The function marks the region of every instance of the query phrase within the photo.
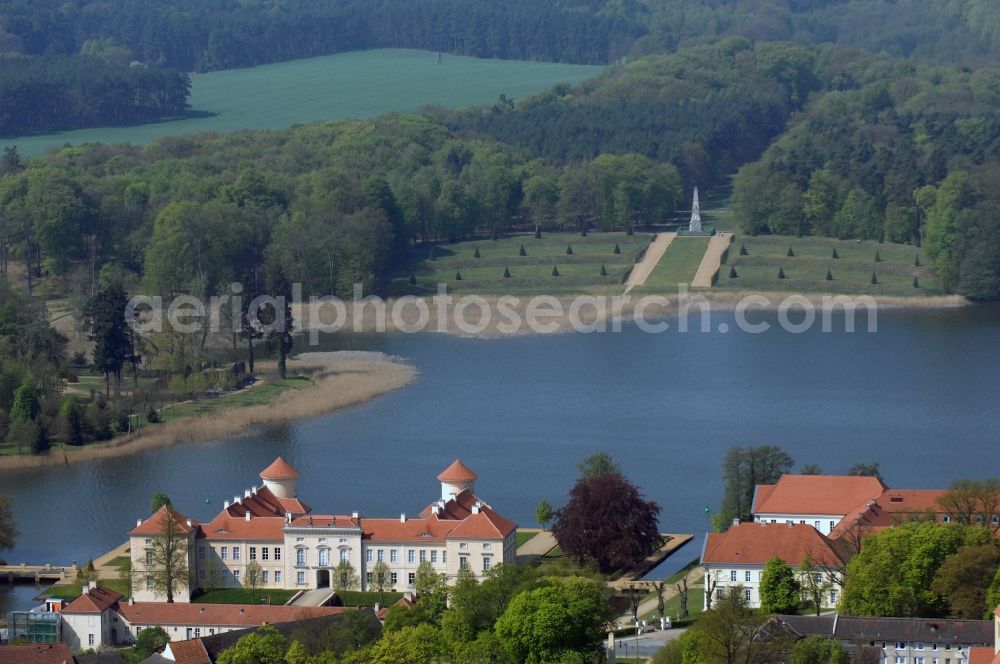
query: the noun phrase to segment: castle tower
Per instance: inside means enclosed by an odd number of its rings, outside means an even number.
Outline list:
[[[451,465],[436,477],[442,484],[441,500],[447,501],[453,498],[467,488],[470,492],[474,492],[474,483],[478,476],[476,473],[466,466],[457,458]]]
[[[260,477],[264,480],[264,487],[268,489],[278,498],[297,498],[296,484],[300,473],[280,456],[276,460],[260,473]]]
[[[688,231],[692,233],[699,233],[703,232],[700,210],[699,196],[697,186],[694,190],[691,219]]]

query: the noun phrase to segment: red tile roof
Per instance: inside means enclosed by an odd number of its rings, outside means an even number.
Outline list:
[[[887,489],[878,500],[885,510],[891,513],[924,513],[929,511],[938,514],[944,511],[938,500],[947,494],[947,490],[891,489]]]
[[[822,515],[836,516],[848,514],[862,505],[880,497],[887,488],[878,478],[866,476],[788,475],[783,475],[775,485],[758,485],[753,508],[754,514]]]
[[[861,528],[860,533],[863,538],[887,528],[898,525],[899,521],[897,516],[884,509],[880,501],[866,503],[844,516],[829,535],[829,539],[836,540],[843,538],[849,534],[856,528]]]
[[[309,511],[308,507],[296,499],[280,499],[264,486],[253,491],[249,497],[244,496],[224,509],[208,523],[201,526],[199,536],[208,539],[280,540],[284,538],[283,531],[286,511],[298,516]],[[245,520],[248,513],[251,517],[250,521]]]
[[[455,526],[454,522],[443,521],[433,518],[411,518],[403,522],[397,519],[363,518],[360,523],[363,530],[363,538],[376,541],[395,542],[405,541],[436,542],[443,543],[447,535]]]
[[[132,604],[119,602],[117,612],[133,625],[193,625],[241,628],[258,626],[267,623],[281,623],[333,615],[352,610],[344,607],[301,607],[293,606],[175,603],[171,604],[158,602],[136,602]]]
[[[197,528],[197,523],[192,520],[192,525],[188,525],[188,518],[170,506],[163,506],[159,510],[136,527],[130,531],[129,535],[163,535],[166,526],[165,524],[168,513],[173,519],[179,532],[189,534]]]
[[[763,565],[776,555],[790,565],[798,566],[807,552],[818,565],[842,568],[844,563],[828,539],[811,526],[798,524],[777,524],[744,523],[734,526],[724,533],[708,533],[702,559],[704,564]]]
[[[482,506],[479,514],[475,514],[461,521],[447,536],[448,538],[481,539],[503,538],[516,528],[516,524],[499,515],[487,506]]]
[[[70,650],[65,644],[59,643],[48,644],[0,646],[0,664],[74,664],[74,659]]]
[[[326,527],[355,528],[359,527],[358,521],[351,516],[341,515],[310,515],[298,517],[292,520],[291,526],[308,527],[312,526],[319,527]]]
[[[464,464],[462,463],[460,459],[456,459],[452,464],[438,475],[437,479],[442,482],[471,482],[477,479],[478,475]]]
[[[99,586],[95,588],[88,588],[84,589],[83,594],[72,602],[61,609],[61,613],[101,613],[116,603],[122,598],[121,594],[112,590]]]
[[[297,479],[300,475],[298,471],[280,456],[266,468],[259,473],[262,479],[280,480]]]
[[[168,644],[173,659],[176,664],[212,664],[212,660],[200,639],[193,639],[181,641],[173,641]]]
[[[290,512],[294,516],[296,516],[309,513],[312,508],[297,498],[276,498],[276,499],[285,512]],[[267,489],[262,489],[258,491],[263,491]]]

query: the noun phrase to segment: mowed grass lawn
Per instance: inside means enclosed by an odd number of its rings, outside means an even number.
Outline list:
[[[810,237],[756,236],[737,236],[733,243],[726,263],[721,266],[717,287],[726,289],[771,290],[902,296],[939,295],[943,293],[939,280],[927,266],[928,261],[921,249],[911,245]],[[738,277],[730,278],[730,268],[735,268]],[[740,256],[740,245],[745,247],[748,255]],[[832,274],[832,281],[826,281],[827,269]],[[871,284],[873,272],[879,284]],[[779,279],[779,269],[783,270],[785,278]],[[920,287],[913,287],[915,275]],[[790,245],[794,256],[787,256]],[[833,258],[834,248],[840,258]],[[918,254],[920,266],[916,265]],[[881,260],[876,262],[876,253]]]
[[[315,121],[373,117],[391,112],[413,112],[432,105],[452,108],[493,103],[502,93],[517,100],[561,83],[574,83],[598,74],[602,67],[554,63],[494,60],[447,55],[437,64],[437,53],[413,50],[385,49],[355,52],[193,75],[190,101],[191,117],[173,121],[121,128],[100,128],[1,140],[0,149],[16,144],[22,155],[33,156],[66,143],[77,144],[87,142],[147,144],[161,137],[204,132],[225,133],[243,129],[277,129]]]
[[[710,237],[694,237],[678,236],[672,242],[658,264],[650,275],[644,286],[639,290],[661,292],[665,291],[675,293],[680,284],[690,284],[697,272],[699,266],[709,245]]]
[[[545,234],[539,239],[532,234],[520,235],[494,241],[486,239],[417,249],[427,257],[412,268],[417,285],[410,285],[409,274],[398,275],[392,283],[393,293],[426,295],[436,293],[438,284],[446,284],[449,290],[456,293],[500,295],[510,293],[551,294],[584,293],[604,294],[619,291],[626,275],[633,267],[639,254],[648,246],[650,236],[645,234],[607,233],[591,232],[585,237],[575,234]],[[559,276],[553,276],[553,267],[557,268]],[[526,256],[519,255],[523,244]],[[505,270],[509,270],[510,278],[504,277]],[[481,257],[474,257],[478,248]],[[601,275],[603,265],[607,274]],[[620,253],[615,253],[616,244]]]
[[[273,605],[284,605],[298,592],[294,590],[258,588],[253,594],[250,590],[243,588],[229,588],[225,589],[208,590],[193,599],[191,603],[210,604],[257,604],[264,600]]]
[[[267,404],[273,402],[278,395],[290,390],[304,389],[312,386],[314,381],[303,377],[290,376],[286,379],[268,377],[264,382],[248,389],[226,394],[215,398],[177,404],[162,410],[161,415],[165,422],[189,416],[204,416],[220,414],[227,409]]]

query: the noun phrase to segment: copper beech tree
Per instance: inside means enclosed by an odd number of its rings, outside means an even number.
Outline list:
[[[583,475],[570,491],[568,504],[557,510],[552,532],[565,554],[578,564],[595,563],[603,572],[629,566],[658,547],[661,542],[658,526],[660,507],[656,502],[644,500],[642,491],[615,469],[595,475]]]

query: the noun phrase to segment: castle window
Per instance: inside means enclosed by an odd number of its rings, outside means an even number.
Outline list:
[[[267,584],[269,579],[269,573],[266,569],[261,572],[261,580],[263,584]]]
[[[275,569],[274,574],[274,583],[276,584],[280,584],[281,582],[281,571]]]
[[[410,548],[407,552],[407,562],[410,563],[414,563],[415,561],[415,550],[411,549]]]
[[[340,561],[344,562],[348,562],[349,560],[349,550],[347,549],[341,549],[340,552],[339,557]]]
[[[252,546],[250,547],[249,548],[249,559],[252,560],[256,560],[257,556],[257,551],[256,547]]]
[[[393,549],[391,550],[390,551],[390,562],[395,563],[397,562],[397,550]]]
[[[264,560],[268,560],[269,558],[269,548],[267,547],[262,547],[261,550],[261,559]]]
[[[232,547],[232,556],[233,560],[239,560],[240,558],[240,548],[241,547],[236,546]]]
[[[281,560],[281,551],[280,547],[274,547],[274,560],[279,561],[277,560]],[[265,558],[266,560],[266,555]]]
[[[431,563],[437,563],[437,557],[438,552],[436,550],[432,550],[431,553]]]
[[[228,547],[224,546],[223,545],[220,549],[221,559],[223,560],[227,560],[228,558]]]

